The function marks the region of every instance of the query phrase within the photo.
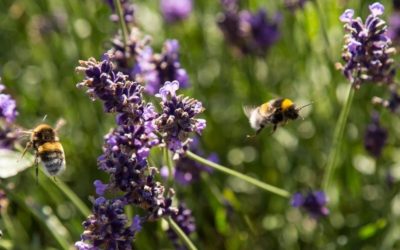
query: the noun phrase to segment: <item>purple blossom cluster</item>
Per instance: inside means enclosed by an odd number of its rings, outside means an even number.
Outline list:
[[[121,3],[122,11],[124,18],[125,22],[129,24],[130,23],[134,23],[134,19],[135,7],[134,3],[133,5],[130,0],[119,0]],[[118,22],[119,20],[118,14],[115,12],[117,12],[116,7],[113,0],[106,0],[106,3],[109,5],[113,12],[110,17],[110,20],[114,22]]]
[[[5,121],[9,123],[13,123],[15,120],[18,113],[16,109],[16,103],[14,99],[9,95],[8,94],[4,94],[3,91],[5,90],[5,86],[0,83],[0,119],[4,119]]]
[[[79,250],[100,249],[132,249],[131,243],[134,238],[136,233],[141,230],[141,220],[139,216],[135,216],[130,223],[124,212],[124,202],[118,199],[114,200],[109,200],[102,197],[100,197],[95,200],[93,207],[93,215],[90,215],[87,220],[83,224],[85,230],[81,237],[81,241],[76,242],[75,245]]]
[[[308,1],[309,0],[284,0],[284,4],[285,8],[293,12],[299,9],[303,9],[305,5]]]
[[[175,163],[175,166],[173,170],[174,181],[182,185],[188,185],[199,180],[202,172],[212,173],[212,169],[193,160],[185,156],[181,156]],[[193,141],[190,145],[190,151],[198,155],[204,155],[204,153],[201,149],[197,137],[195,137]],[[166,180],[170,174],[167,166],[163,166],[160,171],[161,176]],[[207,157],[208,161],[209,160],[216,163],[219,161],[218,157],[214,152]]]
[[[380,156],[385,145],[388,137],[387,130],[380,126],[379,117],[378,113],[373,113],[371,122],[367,127],[364,137],[364,146],[367,151],[376,158]]]
[[[87,61],[80,61],[77,71],[85,73],[86,78],[76,86],[87,88],[87,93],[92,100],[99,100],[103,102],[105,112],[116,114],[117,127],[111,130],[104,138],[103,153],[98,159],[98,167],[110,175],[109,183],[103,183],[99,180],[95,181],[96,192],[99,196],[93,206],[93,214],[84,222],[85,231],[80,242],[76,245],[79,249],[83,249],[87,246],[100,246],[109,249],[116,249],[115,245],[120,249],[130,249],[132,239],[137,231],[131,228],[139,228],[136,223],[129,226],[125,215],[121,212],[126,205],[132,205],[142,208],[146,213],[140,222],[151,221],[162,217],[175,215],[178,211],[172,204],[173,189],[165,190],[164,186],[156,180],[157,168],[148,165],[148,158],[151,148],[158,146],[166,146],[177,155],[182,154],[189,143],[191,133],[200,133],[205,126],[205,121],[194,117],[203,111],[201,103],[194,99],[180,95],[176,95],[179,85],[178,81],[166,82],[157,95],[161,100],[162,112],[158,113],[152,103],[144,101],[143,97],[144,87],[138,83],[131,81],[128,75],[116,71],[110,54],[105,54],[101,63],[92,58]],[[119,190],[122,195],[112,199],[105,199],[104,194],[109,190]]]
[[[132,28],[129,38],[125,47],[121,34],[117,34],[115,38],[112,41],[112,48],[108,53],[113,55],[112,59],[116,66],[114,71],[119,71],[127,75],[131,81],[134,81],[144,85],[146,92],[150,94],[156,94],[166,81],[171,81],[176,80],[180,82],[182,88],[189,86],[189,77],[185,69],[181,65],[179,55],[180,46],[178,41],[173,39],[165,41],[161,53],[154,53],[152,48],[149,44],[150,39],[147,37],[141,38],[141,35],[138,29]]]
[[[229,43],[242,54],[254,54],[263,56],[270,47],[277,42],[280,35],[279,26],[281,18],[280,14],[276,14],[272,19],[268,18],[267,13],[265,9],[260,9],[255,14],[247,10],[239,10],[239,8],[236,0],[221,0],[221,4],[223,8],[223,13],[220,14],[217,22],[219,27],[223,33],[226,40]]]
[[[12,149],[18,137],[18,134],[13,123],[18,115],[16,107],[16,102],[10,95],[3,93],[5,86],[0,83],[0,148]]]
[[[173,39],[171,40],[166,40],[164,44],[162,52],[159,54],[154,54],[150,46],[147,46],[141,50],[137,58],[137,62],[135,70],[137,81],[145,83],[145,91],[150,94],[156,94],[166,81],[179,81],[181,89],[189,86],[189,78],[186,70],[182,68],[179,59],[179,42]]]
[[[313,218],[318,218],[326,216],[329,214],[329,210],[326,206],[328,201],[328,199],[326,195],[323,191],[316,191],[312,192],[309,192],[309,193],[305,195],[301,193],[296,193],[292,196],[291,203],[292,206],[302,208],[309,213],[309,215]]]
[[[175,221],[175,222],[182,230],[186,235],[189,235],[193,233],[196,229],[195,220],[190,209],[187,209],[186,205],[183,203],[178,206],[178,212],[170,217]],[[187,249],[180,241],[178,235],[170,228],[167,230],[167,234],[174,246],[176,250],[183,250]]]
[[[160,5],[161,11],[165,20],[169,23],[172,23],[184,20],[188,18],[192,11],[193,5],[193,4],[192,0],[160,0]]]
[[[340,20],[344,23],[344,27],[346,32],[344,45],[342,57],[345,62],[345,66],[341,66],[343,74],[346,76],[355,88],[359,88],[362,83],[371,82],[388,84],[392,84],[395,74],[394,61],[390,56],[396,51],[391,45],[391,39],[386,35],[387,27],[385,21],[380,18],[384,11],[384,6],[379,3],[369,5],[370,13],[364,24],[360,17],[354,18],[354,10],[348,9],[340,16]]]
[[[162,99],[161,103],[162,112],[155,121],[158,130],[162,136],[164,141],[169,149],[177,154],[182,154],[188,149],[188,144],[192,141],[189,136],[193,132],[200,134],[206,125],[206,121],[203,119],[194,118],[205,110],[203,109],[202,103],[192,98],[186,97],[182,95],[176,95],[176,92],[179,88],[179,81],[174,81],[172,82],[166,82],[164,86],[160,89],[160,93],[156,95],[158,97]],[[176,159],[179,157],[173,157]]]

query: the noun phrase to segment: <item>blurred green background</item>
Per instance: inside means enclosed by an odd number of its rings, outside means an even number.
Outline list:
[[[159,52],[165,39],[174,38],[179,40],[181,47],[181,63],[190,76],[191,87],[185,93],[202,101],[206,110],[203,116],[207,121],[207,127],[201,139],[205,153],[217,152],[222,164],[293,193],[320,189],[325,165],[331,146],[333,133],[349,84],[333,64],[340,61],[343,36],[343,28],[338,18],[346,8],[354,8],[357,16],[368,16],[368,5],[374,1],[319,0],[319,10],[314,1],[307,2],[304,9],[293,13],[283,9],[283,1],[246,0],[241,2],[242,8],[254,10],[264,6],[271,15],[278,11],[282,13],[281,36],[265,57],[239,57],[233,54],[216,24],[216,15],[222,10],[219,1],[196,0],[193,13],[188,20],[172,25],[163,22],[157,1],[135,1],[136,9],[135,17],[142,32],[152,35],[152,46]],[[400,199],[398,183],[389,188],[385,182],[385,175],[389,169],[395,177],[400,177],[399,117],[379,108],[383,126],[389,130],[388,144],[382,157],[375,161],[363,148],[363,135],[374,107],[370,102],[372,96],[388,97],[386,89],[373,85],[364,85],[356,94],[346,128],[344,141],[332,188],[328,192],[330,213],[329,217],[316,221],[289,204],[289,200],[267,193],[237,179],[216,172],[187,187],[175,186],[176,196],[192,209],[198,229],[191,239],[201,249],[400,249]],[[112,115],[104,114],[100,103],[90,101],[86,94],[74,86],[84,78],[74,72],[79,60],[94,57],[98,59],[110,46],[110,40],[119,27],[109,20],[110,9],[102,0],[1,0],[0,5],[0,74],[8,92],[16,99],[20,115],[17,122],[27,128],[35,127],[47,114],[47,123],[54,124],[59,117],[68,121],[60,133],[66,154],[67,170],[60,178],[87,206],[91,207],[90,196],[94,195],[93,181],[97,178],[107,182],[107,176],[96,168],[96,159],[101,153],[103,137],[114,124]],[[40,174],[39,185],[35,184],[34,169],[30,168],[12,178],[1,180],[2,187],[7,187],[10,205],[1,214],[0,227],[4,235],[0,242],[0,249],[60,249],[67,244],[72,248],[83,230],[81,223],[85,218],[52,180]],[[291,122],[271,136],[267,130],[254,139],[248,141],[245,136],[252,132],[241,105],[257,105],[279,96],[290,98],[300,105],[315,101],[314,105],[301,111],[305,119]],[[172,249],[171,244],[164,233],[165,225],[157,222],[145,224],[135,243],[137,249]],[[385,16],[386,21],[392,12],[391,1],[382,1],[386,8]]]

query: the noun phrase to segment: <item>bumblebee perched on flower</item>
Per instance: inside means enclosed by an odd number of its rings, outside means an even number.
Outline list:
[[[58,122],[54,130],[50,125],[45,124],[41,124],[36,127],[31,131],[24,132],[30,134],[30,141],[27,142],[25,149],[22,155],[22,158],[30,147],[35,150],[35,157],[34,164],[36,168],[36,176],[38,176],[38,166],[39,160],[43,163],[44,169],[46,174],[54,177],[58,175],[65,170],[65,158],[64,151],[62,145],[59,141],[57,134],[58,129],[65,124],[65,121],[61,119]]]
[[[278,125],[284,125],[290,120],[295,120],[300,117],[299,112],[301,109],[312,104],[312,103],[303,106],[298,108],[296,106],[290,99],[286,98],[277,98],[269,101],[257,107],[244,106],[243,108],[244,112],[249,119],[250,124],[252,128],[256,130],[255,137],[264,127],[269,124],[273,125],[272,133],[276,131]]]

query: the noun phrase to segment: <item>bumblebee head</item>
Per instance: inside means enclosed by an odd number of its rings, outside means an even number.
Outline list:
[[[41,124],[35,128],[33,132],[33,137],[37,138],[36,139],[44,142],[53,141],[56,139],[56,135],[54,129],[50,126],[46,124]]]
[[[281,103],[281,107],[280,107],[284,116],[290,119],[294,120],[298,118],[299,116],[299,109],[296,109],[295,105],[290,99],[284,98]]]

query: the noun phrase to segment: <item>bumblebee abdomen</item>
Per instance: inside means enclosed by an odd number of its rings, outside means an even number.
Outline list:
[[[40,158],[43,164],[45,172],[49,175],[52,176],[58,175],[60,173],[65,169],[65,161],[64,152],[62,146],[59,142],[48,142],[38,147],[38,155]]]

